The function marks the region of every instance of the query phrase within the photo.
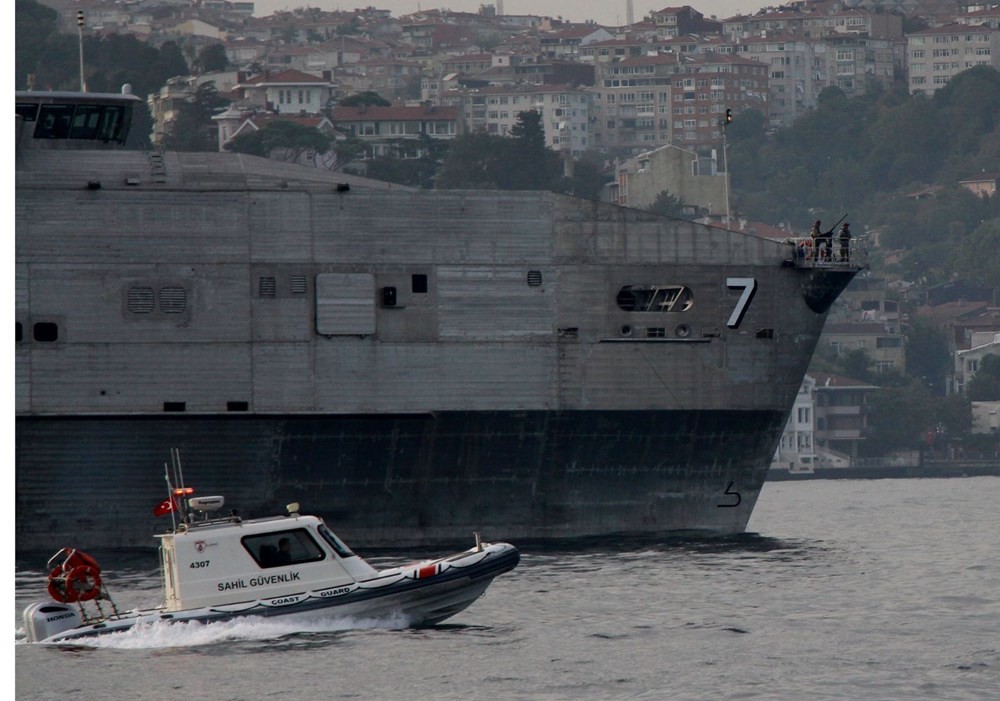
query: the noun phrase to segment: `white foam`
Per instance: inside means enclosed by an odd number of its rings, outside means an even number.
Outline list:
[[[139,625],[125,631],[72,641],[63,641],[51,644],[97,648],[130,649],[171,648],[198,646],[234,641],[252,641],[271,640],[298,633],[321,633],[363,629],[404,629],[410,624],[402,614],[389,617],[374,619],[343,617],[321,617],[305,620],[291,617],[271,618],[247,616],[226,621],[209,623],[160,621]]]

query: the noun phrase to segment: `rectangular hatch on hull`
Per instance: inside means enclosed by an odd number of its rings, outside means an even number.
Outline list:
[[[324,273],[316,276],[316,332],[325,336],[347,335],[362,336],[375,334],[375,284],[374,275],[367,273]]]

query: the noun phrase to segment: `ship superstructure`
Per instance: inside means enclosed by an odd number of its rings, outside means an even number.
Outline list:
[[[832,301],[858,270],[858,261],[821,263],[798,258],[793,245],[608,204],[543,192],[419,190],[238,154],[125,151],[117,147],[118,131],[72,131],[88,119],[102,125],[130,97],[104,94],[18,93],[16,228],[17,548],[50,548],[86,528],[89,548],[143,545],[150,530],[116,495],[160,487],[144,467],[175,446],[187,454],[208,489],[227,492],[254,513],[265,513],[308,490],[312,506],[356,544],[407,545],[465,539],[474,530],[515,540],[691,530],[730,533],[743,531]],[[91,489],[109,505],[102,514],[82,509]]]

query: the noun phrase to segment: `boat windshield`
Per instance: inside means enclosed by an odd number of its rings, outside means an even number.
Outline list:
[[[345,544],[324,525],[317,527],[320,534],[341,558],[347,558],[355,555],[346,544]]]

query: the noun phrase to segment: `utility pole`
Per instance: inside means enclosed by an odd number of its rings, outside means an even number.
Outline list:
[[[85,23],[84,12],[81,10],[77,10],[77,19],[79,43],[79,59],[80,81],[80,88],[81,92],[86,92],[86,87],[84,65],[83,34]]]

